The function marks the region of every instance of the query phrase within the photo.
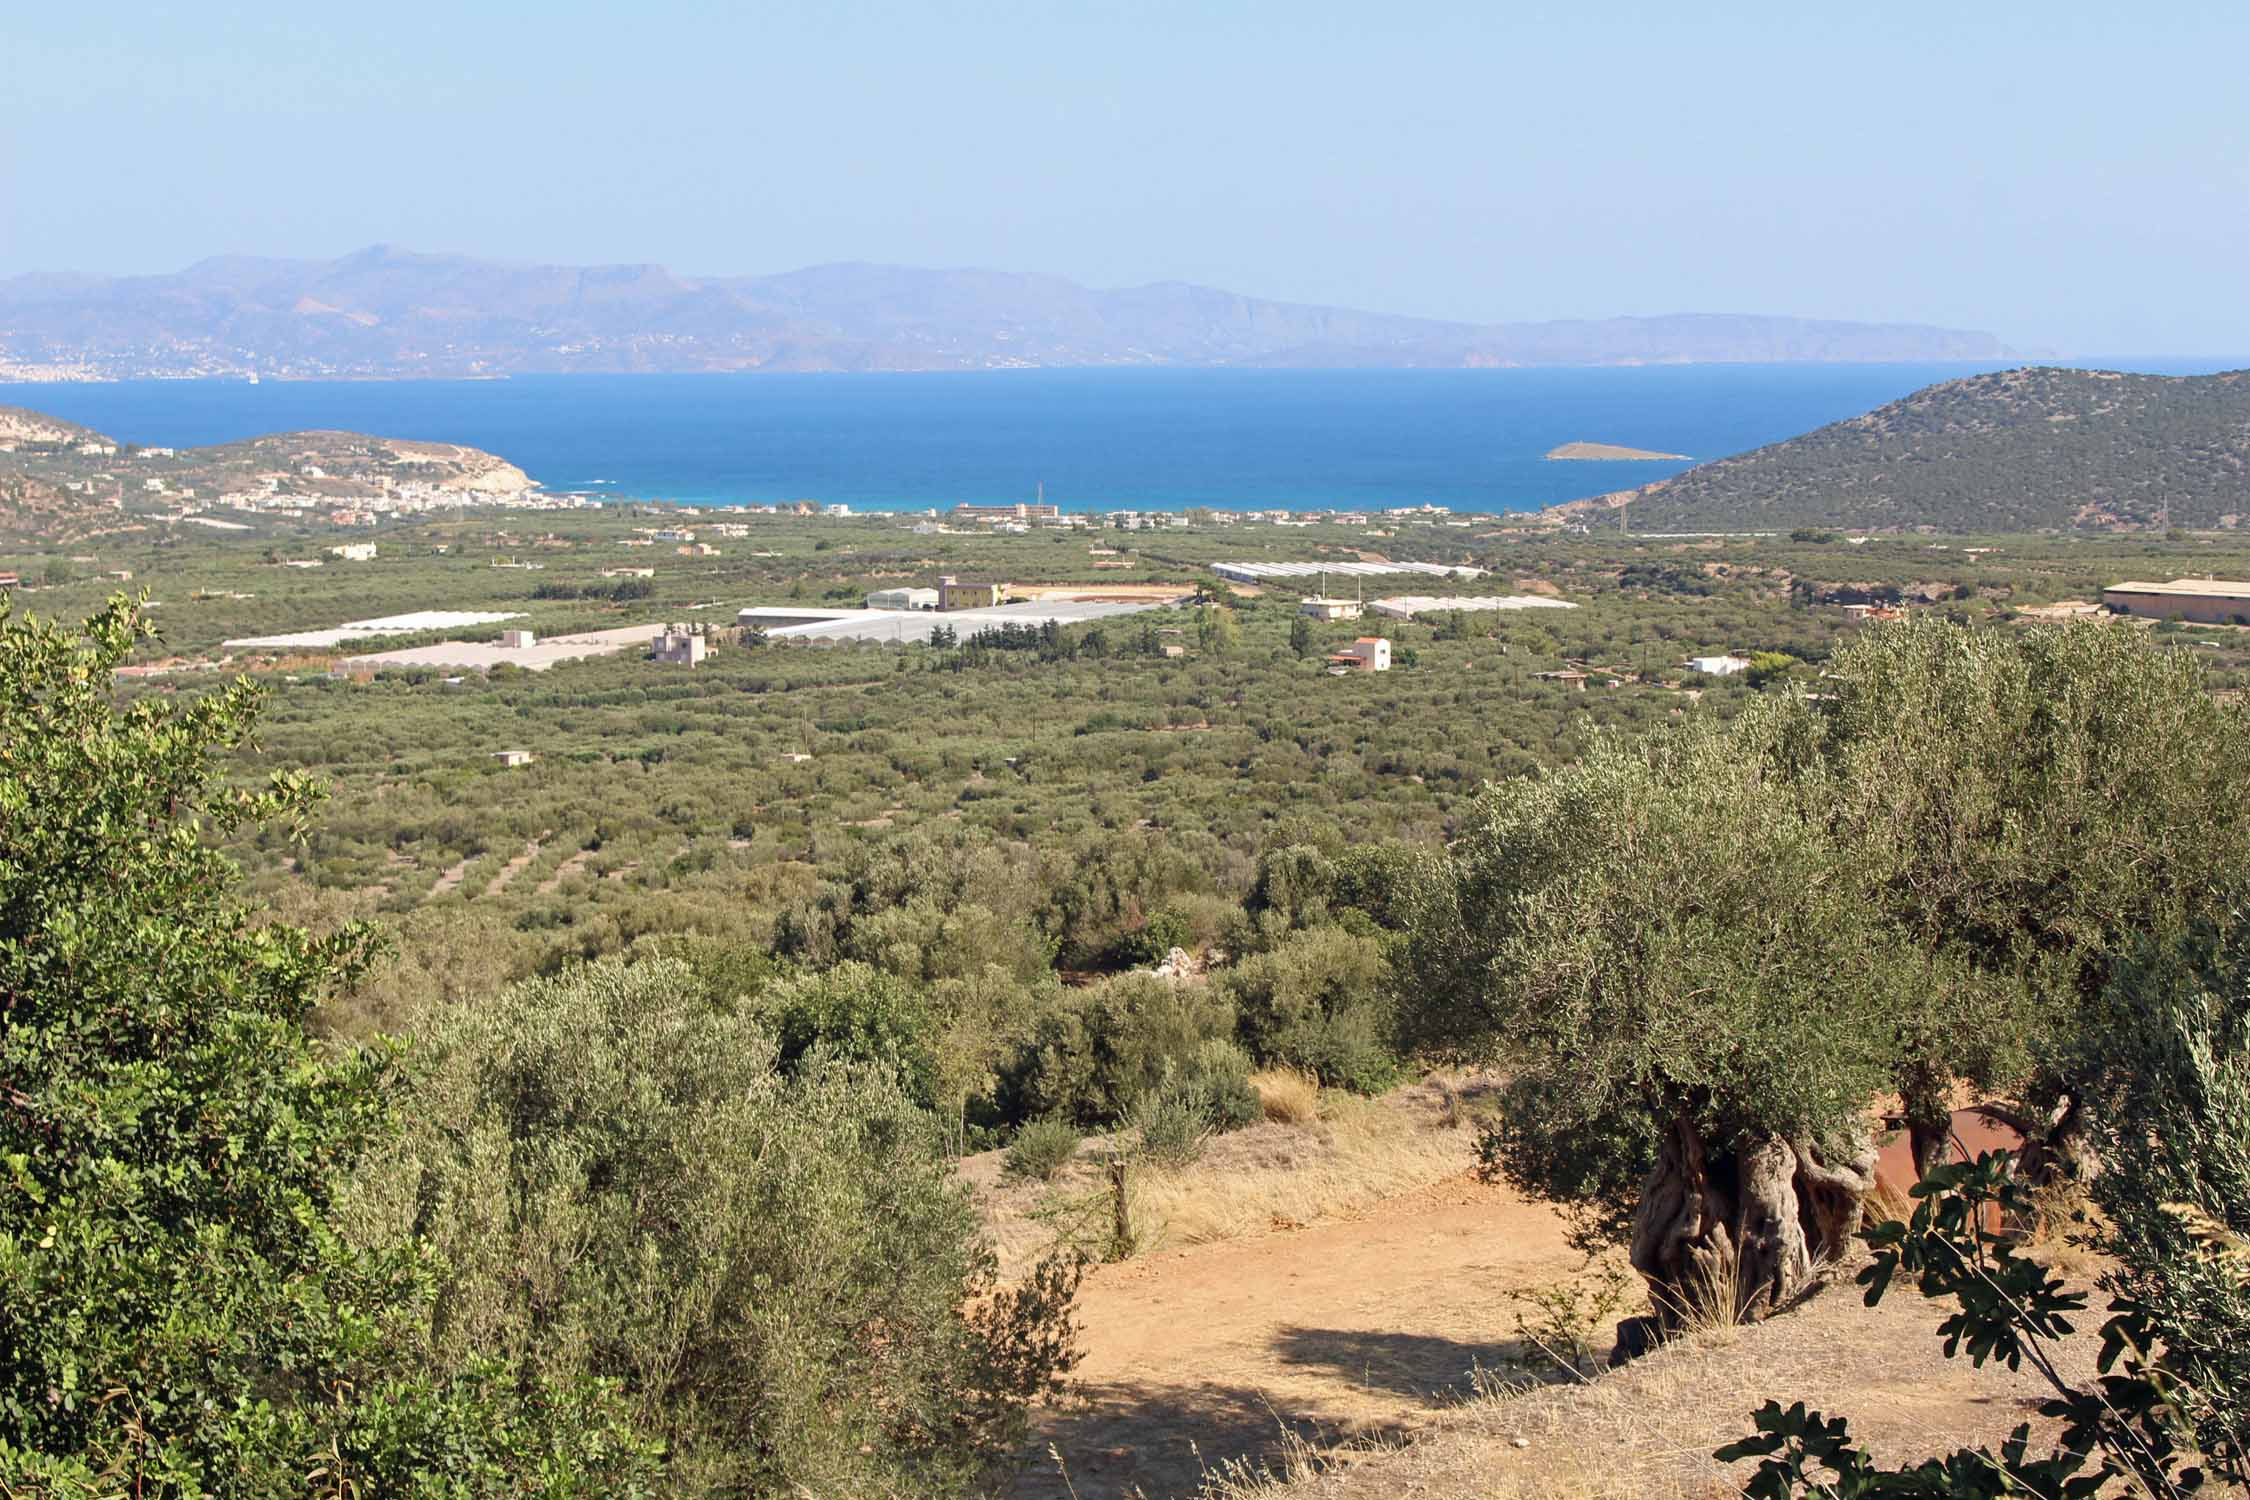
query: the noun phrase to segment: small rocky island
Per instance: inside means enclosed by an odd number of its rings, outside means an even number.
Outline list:
[[[1573,441],[1558,446],[1543,455],[1546,460],[1685,460],[1687,455],[1646,450],[1613,444],[1579,441]]]

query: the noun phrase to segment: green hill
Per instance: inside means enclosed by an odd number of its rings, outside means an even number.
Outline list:
[[[2021,368],[1939,383],[1865,414],[1780,443],[1703,465],[1657,484],[1556,508],[1551,514],[1582,520],[1629,501],[1632,529],[1769,529],[1804,525],[1987,532],[2076,527],[2231,526],[2250,511],[2250,371],[2185,378],[2052,368]]]

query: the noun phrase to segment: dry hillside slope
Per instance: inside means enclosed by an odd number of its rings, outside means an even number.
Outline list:
[[[2025,367],[1940,383],[1860,416],[1751,452],[1706,463],[1654,485],[1554,508],[1548,515],[1588,519],[1627,501],[1634,530],[1936,527],[1948,531],[1992,532],[2074,527],[2235,526],[2250,509],[2250,371],[2187,377]]]

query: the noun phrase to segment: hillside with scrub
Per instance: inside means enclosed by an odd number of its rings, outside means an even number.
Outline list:
[[[1645,531],[1784,529],[1817,526],[1870,530],[2008,531],[2236,526],[2250,510],[2250,372],[2181,377],[2030,366],[1935,384],[1871,412],[1751,452],[1707,463],[1650,486],[1554,508],[1547,514],[1594,522],[1621,505],[1631,525]]]
[[[2081,617],[2104,579],[2234,566],[2225,535],[1691,542],[1481,527],[923,537],[886,522],[776,519],[708,554],[619,549],[677,513],[491,514],[400,521],[372,560],[313,574],[281,565],[325,533],[289,520],[256,534],[19,544],[0,627],[0,1487],[43,1495],[1046,1496],[2220,1493],[2245,1484],[2250,1401],[2250,640],[2242,630]],[[413,607],[482,608],[552,631],[863,592],[941,571],[1047,584],[1166,580],[1180,603],[1068,626],[815,648],[723,623],[695,667],[625,653],[532,671],[353,666],[354,645],[255,647],[242,638]],[[1362,556],[1471,562],[1486,578],[1412,585],[1562,598],[1576,607],[1311,623],[1285,588],[1223,585],[1216,559]],[[1372,629],[1392,640],[1391,671],[1330,675],[1326,647]],[[1898,602],[1888,624],[1839,606]]]

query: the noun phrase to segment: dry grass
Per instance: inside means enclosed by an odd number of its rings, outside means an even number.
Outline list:
[[[1481,1081],[1434,1077],[1371,1100],[1336,1092],[1323,1094],[1298,1075],[1271,1072],[1253,1080],[1267,1104],[1268,1121],[1211,1138],[1199,1161],[1173,1170],[1138,1164],[1129,1178],[1129,1199],[1138,1254],[1289,1229],[1361,1211],[1379,1201],[1449,1177],[1474,1165],[1473,1136],[1452,1122],[1469,1118],[1460,1101],[1486,1087]],[[1021,1274],[1056,1242],[1062,1221],[1106,1222],[1105,1144],[1097,1138],[1048,1186],[1005,1182],[999,1152],[963,1159],[958,1174],[975,1192],[1004,1275]],[[1275,1120],[1278,1099],[1295,1116],[1310,1093],[1313,1116],[1293,1124]]]
[[[2091,1281],[2113,1266],[2111,1261],[2086,1242],[2101,1226],[2100,1214],[2083,1184],[2060,1181],[2034,1192],[2029,1221],[2022,1226],[2025,1252],[2060,1275],[2075,1281]]]
[[[1301,1072],[1275,1069],[1256,1073],[1249,1078],[1250,1085],[1259,1096],[1265,1120],[1285,1125],[1308,1125],[1318,1121],[1321,1113],[1321,1094],[1317,1080]]]
[[[1339,1093],[1324,1098],[1325,1116],[1308,1126],[1266,1124],[1214,1140],[1204,1159],[1179,1171],[1143,1171],[1132,1188],[1133,1214],[1141,1249],[1153,1251],[1288,1229],[1355,1213],[1384,1199],[1451,1176],[1474,1164],[1472,1137],[1444,1123],[1443,1094],[1427,1081],[1373,1101]]]

